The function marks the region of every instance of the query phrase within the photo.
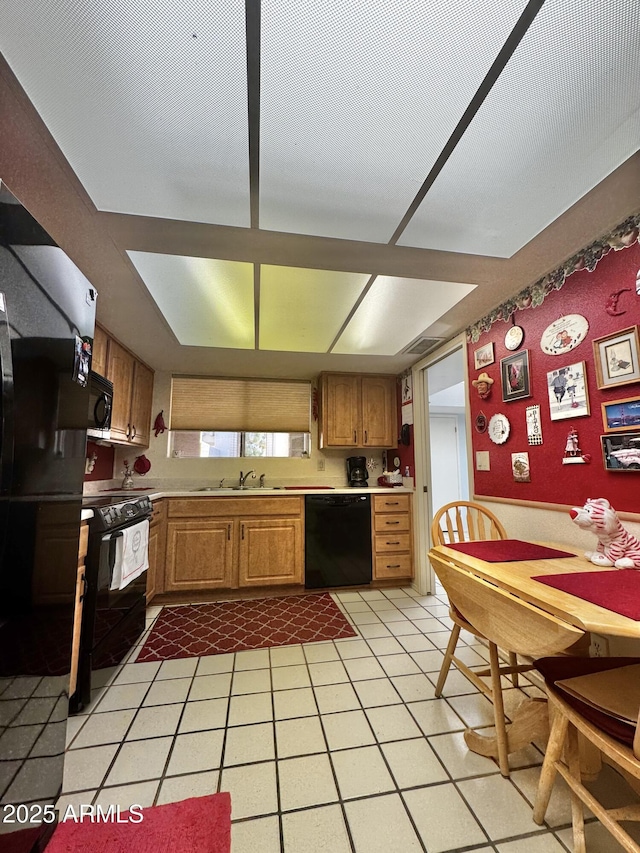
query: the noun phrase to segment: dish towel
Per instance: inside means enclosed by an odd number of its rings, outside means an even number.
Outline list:
[[[115,543],[115,557],[110,588],[112,590],[124,588],[148,569],[149,520],[147,519],[122,530]]]

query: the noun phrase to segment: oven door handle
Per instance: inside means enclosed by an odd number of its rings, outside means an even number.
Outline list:
[[[116,540],[123,535],[121,531],[116,531],[102,536],[100,546],[99,567],[97,588],[102,590],[110,588],[116,556]]]

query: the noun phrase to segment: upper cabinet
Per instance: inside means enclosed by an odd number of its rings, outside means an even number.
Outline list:
[[[397,446],[397,401],[395,376],[363,374],[324,373],[319,377],[320,395],[320,415],[319,444],[320,448],[332,447],[355,448],[393,448]]]
[[[112,382],[114,387],[110,437],[111,443],[149,447],[154,374],[145,364],[97,325],[94,337],[94,353],[92,367],[95,371],[104,375]],[[101,358],[104,358],[104,370],[100,371]]]

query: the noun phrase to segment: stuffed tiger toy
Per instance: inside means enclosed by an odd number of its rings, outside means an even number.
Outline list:
[[[595,552],[585,552],[585,557],[595,565],[608,567],[613,566],[620,569],[635,568],[640,570],[640,540],[628,532],[622,525],[615,511],[605,498],[587,499],[584,506],[580,508],[575,507],[570,510],[570,515],[573,521],[582,529],[592,531],[599,541]]]

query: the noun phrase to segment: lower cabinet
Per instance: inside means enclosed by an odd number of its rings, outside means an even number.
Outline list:
[[[166,556],[163,592],[293,584],[302,584],[304,552],[303,537],[303,502],[300,497],[266,498],[249,496],[240,498],[177,498],[168,500]]]
[[[164,567],[166,544],[166,501],[153,501],[153,512],[150,521],[148,555],[149,568],[147,574],[146,599],[148,605],[157,593],[164,592]]]
[[[413,560],[411,494],[395,494],[391,491],[389,495],[374,495],[372,511],[373,564],[373,580],[411,579],[414,575]]]
[[[260,586],[274,584],[303,584],[303,531],[301,518],[247,519],[240,522],[239,575],[239,586]]]

